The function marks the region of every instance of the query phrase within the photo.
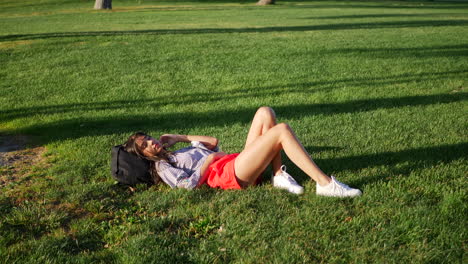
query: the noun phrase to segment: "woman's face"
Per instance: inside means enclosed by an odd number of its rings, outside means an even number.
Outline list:
[[[145,156],[150,157],[155,156],[161,152],[163,148],[162,143],[158,140],[157,140],[150,136],[140,136],[136,141],[137,144],[144,155]]]

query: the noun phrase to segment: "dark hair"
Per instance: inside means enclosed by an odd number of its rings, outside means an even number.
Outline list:
[[[153,179],[154,184],[158,184],[160,181],[160,177],[157,172],[156,167],[156,162],[161,160],[172,164],[169,159],[169,157],[171,154],[170,152],[163,150],[160,154],[150,157],[144,155],[142,149],[137,143],[137,139],[141,137],[145,137],[150,135],[143,132],[137,132],[129,137],[123,146],[127,152],[134,154],[143,159],[150,161],[150,173]]]

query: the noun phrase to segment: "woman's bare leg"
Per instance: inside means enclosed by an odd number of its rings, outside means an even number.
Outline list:
[[[260,107],[257,111],[252,121],[247,137],[244,149],[250,145],[260,136],[266,133],[266,132],[277,124],[276,115],[272,108],[268,107]],[[281,171],[280,169],[282,164],[281,156],[281,152],[279,152],[271,159],[272,168],[275,175]]]
[[[235,168],[236,176],[242,181],[251,184],[255,181],[258,176],[258,171],[263,171],[276,156],[283,149],[292,162],[296,165],[310,177],[320,185],[327,185],[332,179],[323,173],[310,157],[291,129],[287,124],[281,123],[271,128],[266,132],[251,142],[246,147],[235,160]]]

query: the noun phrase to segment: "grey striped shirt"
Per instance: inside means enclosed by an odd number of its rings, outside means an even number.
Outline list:
[[[214,150],[210,150],[199,141],[192,141],[190,147],[183,148],[173,152],[169,158],[172,163],[174,163],[174,166],[165,161],[156,161],[156,169],[162,180],[172,188],[181,188],[192,189],[197,186],[202,176],[200,172],[202,166],[208,156],[213,153],[219,151],[218,146]]]

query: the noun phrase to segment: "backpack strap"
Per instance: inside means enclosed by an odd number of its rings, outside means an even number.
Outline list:
[[[117,151],[116,167],[115,173],[118,173],[119,171],[119,157],[122,147],[120,146]]]

